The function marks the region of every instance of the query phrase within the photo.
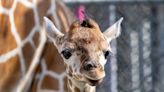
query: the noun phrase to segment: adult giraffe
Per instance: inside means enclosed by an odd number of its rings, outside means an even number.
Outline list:
[[[40,32],[37,30],[41,30],[41,28],[43,16],[47,16],[47,17],[51,18],[57,27],[58,28],[64,33],[69,30],[68,29],[68,28],[72,22],[73,18],[73,16],[67,7],[59,0],[5,0],[0,0],[0,92],[8,92],[15,91],[20,82],[20,80],[24,77],[28,70],[34,55],[35,54],[39,44],[40,44]],[[49,42],[47,42],[41,58],[41,62],[37,68],[35,72],[37,72],[35,76],[31,79],[33,80],[30,86],[26,86],[26,90],[22,91],[36,92],[36,91],[40,92],[49,90],[50,91],[58,91],[62,92],[65,88],[63,82],[65,73],[63,72],[65,68],[62,62],[58,62],[62,60],[61,59],[57,52],[55,47]]]

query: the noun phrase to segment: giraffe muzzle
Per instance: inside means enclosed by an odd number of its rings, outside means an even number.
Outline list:
[[[89,85],[94,86],[98,85],[103,81],[103,77],[102,79],[94,80],[87,78],[86,79]]]
[[[101,67],[96,66],[89,64],[87,64],[87,66],[83,68],[82,74],[84,74],[85,79],[88,84],[92,86],[96,86],[96,85],[100,84],[105,76],[105,72],[103,68]]]

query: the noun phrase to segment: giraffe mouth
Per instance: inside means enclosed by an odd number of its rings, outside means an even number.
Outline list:
[[[89,85],[94,86],[98,85],[99,84],[104,80],[102,79],[95,80],[87,78],[86,78],[88,82]]]

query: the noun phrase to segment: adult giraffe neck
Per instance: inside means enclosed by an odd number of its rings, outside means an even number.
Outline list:
[[[0,92],[10,92],[14,90],[16,90],[16,88],[20,86],[19,83],[20,81],[28,71],[37,48],[38,48],[40,41],[41,36],[38,30],[40,30],[43,15],[44,16],[46,16],[50,18],[54,21],[54,24],[59,24],[58,26],[62,31],[66,31],[73,19],[71,18],[73,17],[71,11],[65,6],[61,0],[14,0],[7,1],[5,0],[0,0],[0,35],[0,48],[1,46],[0,55],[0,73],[2,73],[0,77]],[[32,75],[28,78],[30,83],[26,85],[26,89],[22,92],[38,92],[47,90],[50,91],[54,90],[60,92],[64,92],[65,88],[65,69],[60,56],[59,58],[59,54],[56,49],[51,42],[47,42],[44,50],[43,55],[40,59],[40,63],[37,66],[34,71],[35,73],[32,77]],[[65,27],[62,27],[64,23]],[[35,1],[37,2],[32,2]],[[19,17],[22,16],[21,18]]]

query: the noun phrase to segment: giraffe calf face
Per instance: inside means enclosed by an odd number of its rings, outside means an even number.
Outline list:
[[[110,51],[108,48],[108,43],[103,36],[102,33],[96,33],[97,30],[96,29],[92,29],[83,27],[82,28],[74,29],[72,29],[78,31],[73,33],[74,34],[69,34],[65,40],[64,44],[62,45],[61,54],[63,56],[65,63],[69,66],[68,70],[69,68],[68,72],[72,72],[69,74],[73,75],[70,77],[75,77],[77,80],[84,81],[92,85],[94,85],[98,83],[103,79],[105,75],[104,66],[106,62]],[[95,84],[92,84],[93,83]]]
[[[111,51],[110,46],[110,41],[118,36],[120,32],[120,24],[122,20],[120,20],[115,24],[107,30],[105,34],[101,32],[97,23],[90,19],[88,20],[84,20],[83,23],[81,23],[77,21],[72,24],[68,33],[64,34],[63,34],[59,31],[56,28],[52,23],[51,21],[46,18],[45,20],[46,28],[49,38],[53,41],[58,50],[58,51],[61,55],[67,67],[67,70],[68,76],[76,80],[81,81],[85,83],[87,83],[93,86],[97,85],[98,84],[102,81],[105,76],[104,66],[105,66],[107,59],[110,54]]]
[[[89,82],[90,84],[93,82],[95,83],[91,85],[94,85],[104,78],[105,75],[104,66],[107,60],[107,58],[109,54],[108,43],[104,40],[106,39],[101,38],[102,42],[98,40],[93,41],[89,42],[87,42],[88,38],[83,38],[84,36],[82,32],[81,35],[82,38],[72,39],[66,38],[70,40],[68,41],[67,39],[66,41],[63,45],[63,46],[60,52],[61,52],[62,57],[64,58],[64,62],[65,62],[68,68],[67,69],[68,74],[70,74],[70,77],[73,77],[78,80],[83,81]],[[85,34],[87,32],[86,30]],[[89,33],[89,30],[88,31]]]

